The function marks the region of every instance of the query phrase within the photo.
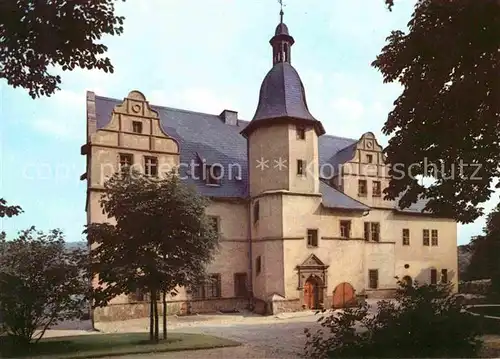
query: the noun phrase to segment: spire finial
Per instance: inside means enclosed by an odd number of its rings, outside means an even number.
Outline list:
[[[283,6],[283,0],[278,0],[278,1],[280,5],[280,23],[283,23],[283,17],[284,13],[283,8],[284,4]]]

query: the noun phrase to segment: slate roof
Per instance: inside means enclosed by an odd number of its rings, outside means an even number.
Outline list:
[[[252,127],[269,120],[279,120],[285,118],[312,123],[319,135],[326,133],[320,121],[317,121],[310,112],[308,108],[304,86],[296,69],[289,62],[280,62],[275,64],[267,74],[262,82],[260,90],[258,106],[249,127],[244,132],[245,136]]]
[[[151,105],[152,109],[158,112],[162,129],[180,143],[180,163],[188,163],[202,159],[208,164],[218,163],[222,165],[226,174],[222,178],[220,186],[207,186],[204,181],[191,178],[187,172],[182,173],[187,183],[193,186],[201,193],[209,197],[224,198],[239,198],[244,199],[248,197],[247,139],[239,133],[248,125],[248,121],[238,120],[238,126],[225,124],[218,115],[209,114]],[[352,158],[352,150],[358,140],[327,135],[322,135],[318,139],[320,165],[328,163],[334,165],[344,163]],[[328,208],[334,208],[356,210],[366,210],[370,208],[328,185],[324,181],[320,181],[320,191],[323,196],[323,205]],[[124,101],[95,95],[96,120],[98,129],[105,127],[109,121],[113,110],[115,106],[120,104]],[[422,209],[426,202],[421,202],[403,211],[417,213]],[[231,179],[228,172],[231,164],[233,165]]]

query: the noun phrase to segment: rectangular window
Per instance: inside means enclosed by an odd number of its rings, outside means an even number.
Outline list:
[[[297,160],[297,175],[305,175],[305,161],[303,160]]]
[[[143,126],[142,122],[138,121],[133,121],[132,124],[132,129],[134,133],[142,133],[143,131]]]
[[[434,246],[438,246],[438,230],[432,230],[431,233],[431,245]]]
[[[376,241],[376,242],[380,241],[380,224],[377,222],[365,222],[364,225],[364,236],[365,240],[370,241]]]
[[[133,163],[133,155],[131,154],[120,154],[119,157],[119,170],[122,172],[126,171]]]
[[[437,270],[435,269],[431,269],[430,274],[430,280],[431,284],[437,284]]]
[[[318,231],[315,229],[308,229],[307,232],[307,245],[313,247],[317,247],[318,245]]]
[[[218,272],[217,274],[211,274],[204,283],[197,286],[192,290],[192,295],[194,299],[200,299],[219,298],[221,295],[221,276]]]
[[[259,275],[261,273],[262,267],[261,268],[262,264],[261,256],[259,256],[256,258],[256,262],[255,266],[256,270],[256,275]]]
[[[234,289],[235,297],[246,297],[248,293],[247,288],[247,273],[235,273],[234,276]]]
[[[158,174],[158,161],[156,157],[145,157],[145,174],[148,176],[157,176]]]
[[[405,246],[409,246],[410,244],[410,230],[408,229],[403,229],[402,232],[402,244]]]
[[[378,223],[371,223],[371,240],[378,242],[380,241],[380,224]]]
[[[424,229],[423,232],[423,245],[425,246],[429,246],[430,238],[429,231],[428,229]]]
[[[350,238],[351,226],[351,221],[347,220],[341,220],[340,223],[340,236],[343,238]]]
[[[297,139],[301,140],[305,140],[305,128],[302,126],[298,126],[297,125],[296,130]]]
[[[372,197],[380,197],[381,195],[381,182],[379,181],[373,181],[372,184]]]
[[[373,163],[373,155],[369,154],[366,155],[367,161],[367,163]]]
[[[260,214],[260,210],[259,201],[256,201],[254,204],[253,209],[253,213],[254,219],[253,217],[254,223],[254,224],[259,220]]]
[[[358,180],[358,195],[362,197],[366,197],[367,195],[367,181],[365,180]]]
[[[372,289],[377,289],[378,287],[378,270],[376,269],[370,269],[368,275],[369,273],[369,288]]]
[[[206,169],[207,178],[206,176],[207,184],[209,185],[216,186],[220,185],[221,175],[222,169],[220,165],[211,165],[213,166],[207,166]]]
[[[209,220],[211,225],[213,229],[216,233],[220,233],[220,218],[217,216],[209,216]]]
[[[442,269],[441,272],[441,282],[444,283],[448,283],[448,274],[447,269]]]

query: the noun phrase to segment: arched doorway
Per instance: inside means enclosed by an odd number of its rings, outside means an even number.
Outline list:
[[[315,276],[310,276],[304,284],[304,305],[309,309],[319,309],[323,299],[322,296],[322,288],[320,279]]]
[[[333,293],[332,307],[337,308],[342,308],[350,306],[356,304],[355,296],[355,292],[353,286],[346,282],[344,282],[338,285],[337,285]]]
[[[406,286],[411,287],[413,283],[412,277],[407,275],[402,278],[402,281]]]

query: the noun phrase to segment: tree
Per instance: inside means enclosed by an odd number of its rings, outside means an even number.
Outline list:
[[[382,73],[385,82],[399,82],[403,89],[387,119],[383,129],[384,134],[392,136],[386,149],[387,162],[392,165],[390,170],[391,180],[385,192],[386,199],[399,199],[400,206],[404,209],[421,198],[428,199],[426,207],[431,212],[455,219],[463,223],[470,223],[484,213],[480,205],[490,198],[492,191],[490,187],[494,179],[500,176],[500,100],[500,68],[500,2],[496,0],[418,0],[407,31],[393,31],[387,39],[387,43],[372,65]],[[435,179],[435,183],[429,186],[421,185],[416,176],[428,176]]]
[[[123,31],[122,25],[124,18],[114,14],[114,0],[72,1],[41,1],[12,0],[0,2],[0,36],[2,43],[0,50],[0,78],[6,79],[8,84],[15,88],[19,86],[26,89],[31,97],[50,96],[58,89],[61,82],[60,76],[49,73],[51,66],[59,66],[64,70],[72,70],[76,67],[91,69],[98,69],[108,72],[113,72],[113,67],[108,57],[103,57],[107,50],[106,46],[97,42],[104,35],[120,35]]]
[[[353,308],[323,316],[318,320],[322,328],[313,334],[306,328],[307,342],[305,348],[307,358],[319,359],[327,358],[370,357],[396,358],[435,357],[475,357],[480,347],[481,342],[477,339],[480,334],[480,322],[468,312],[464,311],[458,296],[451,294],[451,284],[427,285],[409,284],[399,281],[395,302],[382,300],[377,303],[377,309],[374,314],[370,314],[368,305],[365,303]]]
[[[500,294],[500,261],[498,253],[500,253],[500,204],[487,217],[486,225],[483,231],[483,234],[472,239],[470,246],[472,254],[470,263],[467,269],[466,276],[468,280],[484,279],[489,278],[492,280],[492,289],[495,294]]]
[[[22,213],[22,210],[20,206],[14,205],[16,206],[11,206],[7,205],[6,199],[0,198],[0,218],[2,218],[6,216],[9,217],[16,216]]]
[[[184,185],[175,173],[170,173],[161,178],[152,178],[139,173],[127,171],[123,174],[117,173],[106,182],[101,204],[104,213],[115,220],[117,224],[103,223],[93,223],[87,226],[85,231],[92,246],[91,255],[93,267],[93,275],[97,276],[99,285],[95,291],[95,306],[102,307],[117,295],[134,293],[139,290],[150,295],[150,339],[157,342],[159,338],[157,302],[161,291],[175,295],[177,286],[188,287],[197,283],[203,277],[206,264],[211,260],[218,243],[218,236],[205,213],[208,201],[194,190]]]
[[[89,288],[86,262],[88,255],[81,249],[68,250],[65,246],[63,234],[58,230],[53,230],[46,234],[33,228],[21,232],[19,236],[12,240],[0,239],[0,315],[4,331],[14,338],[16,345],[27,345],[33,341],[38,342],[43,336],[47,329],[63,320],[80,318],[84,311]]]

